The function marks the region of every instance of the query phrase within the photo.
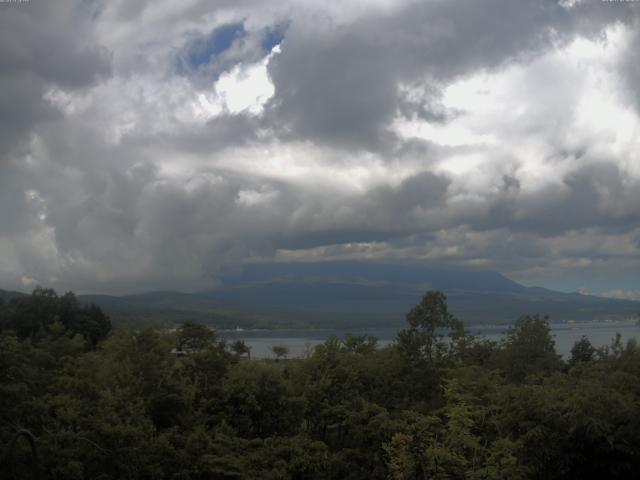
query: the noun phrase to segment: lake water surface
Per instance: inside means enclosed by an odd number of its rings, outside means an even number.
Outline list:
[[[365,330],[358,329],[350,330],[270,330],[218,331],[222,336],[230,341],[241,339],[251,348],[251,357],[256,358],[274,358],[270,348],[275,345],[285,345],[290,349],[289,357],[299,357],[311,352],[314,346],[323,342],[332,336],[336,336],[342,339],[348,334],[357,335],[371,335],[377,337],[379,346],[384,346],[393,342],[398,330],[394,328],[374,328]],[[566,358],[570,357],[570,351],[574,344],[581,336],[586,335],[595,347],[599,347],[610,344],[615,337],[616,333],[620,333],[624,342],[632,338],[640,339],[640,327],[632,321],[626,322],[590,322],[566,324],[551,324],[551,331],[556,343],[556,351]],[[503,338],[508,326],[469,326],[466,330],[475,335],[482,335],[488,339],[499,340]]]

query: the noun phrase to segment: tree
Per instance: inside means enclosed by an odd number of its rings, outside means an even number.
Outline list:
[[[231,349],[236,355],[241,356],[245,354],[247,354],[247,355],[250,360],[251,348],[242,340],[236,340],[236,341],[232,343],[230,347]]]
[[[343,341],[344,349],[352,353],[363,354],[368,354],[373,352],[376,350],[378,339],[373,336],[365,336],[367,335],[356,336],[348,334]]]
[[[426,359],[430,361],[446,349],[446,344],[441,340],[445,335],[455,338],[463,334],[464,330],[462,322],[449,313],[444,293],[437,291],[428,291],[423,297],[420,303],[413,308],[407,315],[406,319],[409,324],[409,328],[398,332],[397,342],[400,349],[408,356],[415,359]]]
[[[79,307],[74,313],[70,323],[67,327],[72,334],[79,334],[83,336],[91,348],[95,348],[99,342],[106,339],[111,329],[111,323],[109,317],[103,313],[101,309],[95,305],[91,305]]]
[[[216,333],[211,329],[205,325],[190,321],[186,321],[179,327],[177,339],[178,341],[178,348],[182,350],[200,350],[214,343],[217,337]]]
[[[288,347],[284,345],[275,345],[269,348],[276,356],[276,361],[277,361],[281,358],[285,358],[288,356],[289,352],[289,347]]]
[[[585,362],[592,361],[595,355],[596,350],[586,336],[583,335],[574,345],[571,350],[571,354],[570,365],[574,365],[581,362]]]
[[[282,375],[282,371],[273,365],[256,362],[240,362],[226,375],[219,399],[221,403],[216,410],[226,412],[226,421],[235,428],[239,436],[249,438],[288,434],[293,433],[301,421],[302,407],[299,400],[294,397],[289,389],[289,384]]]
[[[8,320],[8,327],[15,331],[18,337],[22,339],[29,338],[34,340],[46,334],[49,328],[58,318],[58,313],[59,299],[54,289],[46,289],[39,286],[35,288],[30,297],[19,298],[16,302]]]
[[[60,335],[71,337],[78,335],[83,337],[89,349],[95,349],[98,343],[106,338],[111,330],[111,323],[109,317],[98,307],[94,305],[81,305],[71,291],[59,297],[54,290],[37,287],[33,292],[31,296],[17,299],[3,312],[0,329],[9,329],[16,332],[18,338],[30,338],[35,341],[42,338]]]
[[[536,372],[547,373],[562,368],[561,356],[555,352],[555,341],[550,332],[549,320],[547,316],[542,317],[536,314],[532,316],[523,316],[519,318],[506,334],[505,347],[505,372],[508,381],[519,382],[525,379],[527,375]]]

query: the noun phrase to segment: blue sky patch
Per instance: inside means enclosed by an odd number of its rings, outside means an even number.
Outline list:
[[[221,26],[212,31],[211,35],[207,38],[195,44],[188,56],[188,61],[192,68],[197,68],[210,62],[212,58],[220,54],[230,48],[235,40],[244,36],[246,32],[242,23],[235,23]]]
[[[271,28],[267,31],[262,40],[261,45],[264,51],[270,52],[275,46],[280,44],[283,41],[288,25],[282,25]]]

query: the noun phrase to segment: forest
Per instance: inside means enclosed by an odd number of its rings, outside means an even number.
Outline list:
[[[350,336],[329,339],[304,358],[253,359],[243,342],[228,344],[207,326],[186,321],[170,331],[152,327],[114,328],[100,308],[81,304],[71,292],[60,296],[54,290],[38,288],[29,296],[0,303],[0,479],[165,479],[169,480],[240,479],[391,479],[543,479],[632,478],[640,468],[640,349],[634,340],[623,343],[618,335],[607,347],[594,348],[585,336],[575,344],[568,359],[562,359],[555,351],[548,318],[535,314],[516,318],[501,342],[470,336],[461,321],[448,312],[445,294],[430,290],[406,316],[406,324],[392,345],[379,348],[374,337]]]

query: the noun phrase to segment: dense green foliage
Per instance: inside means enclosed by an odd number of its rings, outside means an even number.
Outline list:
[[[0,478],[91,479],[525,479],[633,478],[640,467],[640,350],[633,340],[625,345],[617,337],[609,348],[594,349],[586,338],[577,342],[567,363],[556,354],[546,317],[524,316],[515,323],[502,343],[491,342],[465,334],[462,323],[448,313],[445,296],[431,291],[407,316],[408,326],[390,347],[378,348],[374,337],[331,338],[303,359],[285,359],[287,351],[280,351],[279,361],[250,360],[248,347],[240,342],[230,345],[199,324],[185,323],[175,333],[148,329],[110,329],[109,321],[98,308],[79,306],[72,294],[57,296],[54,291],[37,289],[32,296],[0,304]]]

